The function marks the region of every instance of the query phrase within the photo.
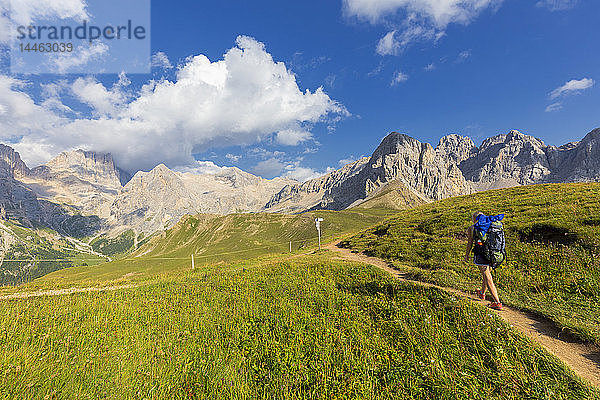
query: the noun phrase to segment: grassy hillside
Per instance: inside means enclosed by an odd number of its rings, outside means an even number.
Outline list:
[[[506,213],[504,224],[506,230],[508,261],[495,272],[495,279],[504,302],[545,315],[582,338],[600,344],[600,184],[554,184],[522,187],[492,191],[440,201],[397,213],[395,217],[344,242],[345,246],[390,260],[412,274],[413,278],[468,290],[480,287],[478,269],[463,260],[466,243],[466,230],[469,226],[472,212],[479,210],[487,214]]]
[[[400,283],[372,267],[329,261],[329,257],[314,256],[301,258],[207,266],[130,290],[8,301],[0,309],[0,393],[11,398],[273,398],[456,399],[585,399],[600,398],[600,394],[582,383],[560,363],[481,307],[434,290]]]
[[[196,266],[215,264],[280,254],[289,252],[289,242],[292,241],[292,252],[302,252],[314,247],[318,241],[314,220],[318,216],[323,218],[322,228],[323,242],[346,233],[359,231],[373,225],[395,212],[390,210],[370,209],[361,211],[349,210],[340,212],[330,211],[311,212],[298,215],[248,213],[223,216],[208,215],[186,216],[175,226],[162,234],[154,237],[140,247],[134,254],[100,266],[83,266],[61,270],[38,279],[18,290],[46,289],[79,286],[106,285],[125,282],[152,280],[159,276],[187,271],[191,265],[191,254],[195,255]],[[108,241],[102,236],[92,243],[100,250],[114,250],[116,255],[121,251],[123,242],[118,238],[126,238],[127,231],[112,241]]]
[[[157,256],[188,257],[193,253],[200,258],[217,254],[224,260],[239,259],[242,251],[244,258],[275,252],[289,251],[289,242],[292,241],[292,251],[317,243],[317,233],[314,220],[318,217],[325,219],[321,224],[323,240],[328,240],[345,232],[355,232],[375,224],[381,220],[383,216],[392,215],[394,211],[370,210],[349,210],[340,212],[330,211],[319,211],[293,215],[261,213],[246,214],[233,214],[224,216],[201,215],[184,217],[176,226],[159,236],[153,238],[133,254],[149,257]]]

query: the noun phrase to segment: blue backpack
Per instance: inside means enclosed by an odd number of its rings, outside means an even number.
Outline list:
[[[505,236],[503,226],[501,221],[504,217],[504,214],[492,216],[486,216],[481,214],[477,217],[477,221],[474,227],[474,253],[479,255],[489,262],[491,267],[495,269],[503,263],[506,259],[505,242]]]

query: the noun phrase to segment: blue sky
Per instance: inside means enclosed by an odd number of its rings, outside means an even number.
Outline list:
[[[441,136],[454,132],[471,137],[478,145],[484,138],[516,129],[555,145],[581,139],[586,133],[600,125],[600,90],[595,80],[600,79],[599,2],[590,0],[499,1],[365,0],[284,2],[280,1],[215,1],[152,1],[151,45],[155,63],[152,74],[38,75],[10,75],[6,68],[0,86],[0,140],[15,146],[29,163],[36,164],[62,150],[78,147],[114,152],[118,162],[130,170],[150,168],[160,161],[180,170],[209,171],[213,164],[192,162],[189,156],[221,166],[232,165],[269,177],[287,174],[300,180],[340,166],[340,162],[371,154],[382,138],[391,131],[402,132],[435,145]],[[15,112],[1,113],[24,103],[23,119],[40,116],[37,122],[19,120]],[[253,56],[253,64],[235,57],[235,48]],[[223,84],[218,77],[222,71],[232,79]],[[220,65],[211,64],[222,60],[228,51],[232,55]],[[152,79],[163,84],[146,86]],[[190,57],[204,55],[208,60]]]

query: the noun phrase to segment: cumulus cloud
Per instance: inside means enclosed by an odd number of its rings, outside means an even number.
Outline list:
[[[71,87],[72,92],[79,101],[86,104],[92,108],[94,114],[100,116],[116,116],[122,106],[124,106],[128,100],[128,96],[123,89],[131,83],[124,74],[121,74],[117,83],[109,90],[102,84],[90,77],[84,78],[79,78],[74,81]]]
[[[34,164],[47,161],[49,157],[67,149],[80,148],[112,153],[119,164],[126,170],[150,169],[162,161],[171,167],[192,165],[195,161],[192,155],[212,148],[255,144],[274,137],[278,143],[292,145],[310,139],[309,127],[321,122],[328,122],[349,114],[344,106],[333,100],[320,88],[302,91],[298,86],[294,73],[288,70],[284,63],[274,61],[263,44],[250,37],[239,36],[234,46],[219,61],[210,61],[204,54],[189,58],[178,68],[175,80],[150,81],[130,98],[123,94],[123,84],[108,88],[90,78],[81,78],[72,83],[72,91],[79,100],[89,105],[95,111],[92,118],[65,118],[34,102],[23,87],[25,83],[8,77],[0,77],[0,104],[7,104],[8,110],[0,119],[0,140],[10,135],[29,163]]]
[[[286,168],[287,172],[283,176],[287,178],[296,180],[300,182],[305,182],[309,180],[317,178],[325,174],[324,172],[319,172],[311,168],[303,167],[295,165],[288,165]]]
[[[436,41],[443,37],[449,24],[458,24],[467,25],[486,9],[495,9],[500,6],[503,0],[343,0],[344,11],[347,16],[365,20],[373,24],[381,24],[395,27],[378,42],[377,51],[381,55],[396,54],[411,43],[421,40]]]
[[[575,7],[577,3],[577,0],[541,0],[536,3],[536,7],[546,8],[551,11],[561,11],[571,9]]]
[[[348,164],[355,162],[357,159],[352,155],[344,159],[339,160],[338,164],[342,167]]]
[[[46,63],[58,74],[63,74],[71,72],[75,72],[81,67],[86,65],[90,62],[106,56],[109,54],[109,48],[104,42],[96,41],[91,44],[81,45],[77,46],[71,53],[61,53],[51,54]]]

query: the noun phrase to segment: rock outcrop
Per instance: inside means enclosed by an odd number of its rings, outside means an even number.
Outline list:
[[[28,175],[30,171],[26,165],[21,159],[19,153],[15,151],[11,147],[1,144],[0,145],[0,177],[9,177],[18,179]]]
[[[271,211],[280,210],[280,204],[293,202],[302,205],[302,200],[293,197],[303,193],[299,188],[319,187],[319,191],[312,191],[313,197],[309,203],[315,204],[310,208],[320,208],[340,210],[365,200],[380,188],[392,182],[399,182],[414,193],[416,197],[428,201],[472,192],[472,190],[455,163],[434,150],[432,146],[400,133],[394,132],[386,137],[371,156],[349,165],[322,178],[306,182],[299,186],[286,187],[267,204],[266,209]]]
[[[583,140],[558,147],[545,145],[541,140],[515,130],[486,139],[478,149],[470,138],[452,134],[441,138],[436,148],[405,135],[393,133],[387,136],[371,156],[314,180],[285,187],[266,204],[265,211],[297,212],[307,209],[325,208],[339,210],[365,201],[393,182],[423,201],[428,201],[485,190],[531,184],[557,182],[577,182],[600,181],[600,128],[588,134]]]
[[[44,165],[34,168],[25,176],[20,179],[34,190],[40,197],[59,204],[66,204],[76,207],[83,213],[97,215],[101,217],[108,217],[110,206],[122,188],[122,184],[127,183],[128,177],[126,173],[117,168],[111,155],[79,150],[62,153]]]
[[[465,159],[458,165],[466,179],[473,182],[478,189],[486,188],[498,182],[511,182],[510,186],[532,184],[544,181],[551,173],[550,167],[546,152],[547,146],[540,140],[514,130],[506,134],[496,136],[485,140],[479,149],[472,153],[471,157]]]
[[[292,213],[299,212],[320,207],[327,192],[340,183],[345,182],[351,177],[357,174],[366,166],[369,161],[370,157],[364,157],[341,168],[328,173],[324,176],[307,181],[303,183],[294,183],[286,186],[273,196],[265,206],[265,210],[272,212],[281,212]]]
[[[546,151],[548,158],[548,163],[552,171],[548,178],[548,181],[555,182],[600,182],[600,128],[592,131],[586,135],[582,141],[576,143],[572,143],[559,147],[549,147]]]

